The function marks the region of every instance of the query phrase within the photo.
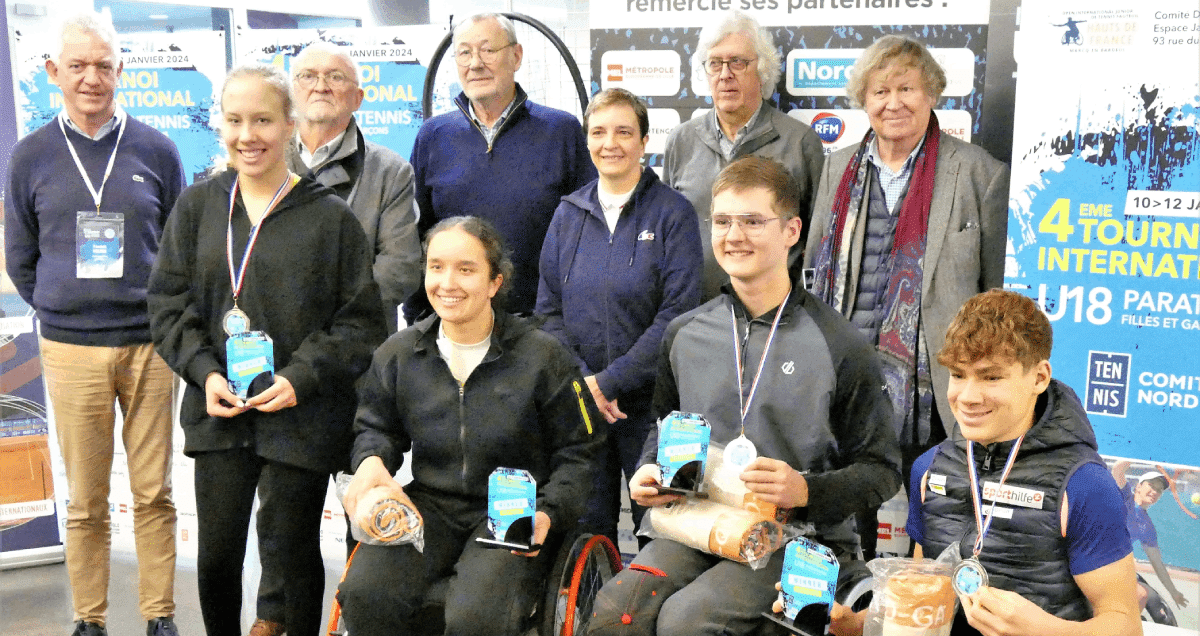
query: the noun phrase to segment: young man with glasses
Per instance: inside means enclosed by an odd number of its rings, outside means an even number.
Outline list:
[[[662,179],[686,196],[701,216],[710,210],[710,189],[719,171],[740,157],[755,156],[771,158],[783,164],[799,185],[797,210],[802,226],[800,239],[793,251],[792,262],[797,261],[805,242],[815,192],[824,159],[822,142],[809,126],[785,114],[769,102],[781,74],[782,63],[770,35],[750,16],[735,10],[721,16],[718,21],[700,31],[693,72],[706,76],[714,107],[711,114],[690,119],[674,129],[667,140]],[[705,236],[704,300],[715,297],[726,279],[709,250],[710,243]]]
[[[398,328],[398,306],[418,288],[422,271],[420,246],[417,236],[413,168],[404,158],[389,149],[365,139],[353,116],[363,101],[363,91],[359,84],[358,64],[343,49],[318,41],[302,50],[292,63],[293,85],[298,112],[298,152],[289,157],[290,170],[299,174],[309,173],[320,183],[331,188],[348,203],[363,227],[374,250],[374,277],[380,289],[390,334]]]
[[[578,119],[568,113],[534,103],[514,79],[524,56],[512,22],[500,14],[479,14],[467,18],[454,27],[452,52],[463,92],[454,100],[459,110],[426,120],[418,133],[412,156],[420,217],[418,225],[422,236],[441,219],[462,215],[483,217],[496,225],[512,255],[514,270],[507,306],[510,312],[532,314],[537,296],[539,258],[545,235],[560,199],[597,178]],[[424,293],[417,293],[405,305],[405,315],[410,321],[429,312]]]
[[[850,565],[859,551],[852,512],[866,506],[877,506],[900,488],[899,456],[879,364],[868,344],[846,320],[807,292],[788,275],[788,251],[800,239],[801,222],[796,212],[799,187],[784,166],[770,159],[749,156],[731,163],[715,180],[709,229],[716,261],[731,280],[720,296],[670,322],[664,337],[652,409],[658,418],[676,410],[703,414],[712,426],[711,442],[724,445],[742,436],[755,447],[757,456],[739,475],[748,488],[764,501],[789,510],[790,519],[814,523],[815,539],[833,549],[843,563],[846,584],[864,569]],[[776,551],[761,569],[701,552],[669,539],[657,538],[644,547],[630,566],[605,585],[596,601],[590,634],[751,634],[770,605],[781,572],[783,551]],[[646,507],[663,506],[679,497],[658,493],[657,434],[652,428],[630,486],[630,498]]]

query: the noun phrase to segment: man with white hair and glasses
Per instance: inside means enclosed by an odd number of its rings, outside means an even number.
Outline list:
[[[346,51],[325,42],[316,42],[303,49],[292,63],[293,86],[298,110],[298,153],[289,157],[290,169],[298,174],[309,173],[320,183],[331,188],[348,203],[362,225],[373,248],[373,275],[380,289],[390,334],[396,332],[398,325],[397,307],[419,286],[421,271],[421,250],[417,235],[412,165],[390,149],[365,139],[354,116],[362,102],[364,93],[359,84],[358,64]]]
[[[788,261],[795,264],[805,243],[815,194],[824,159],[822,142],[809,126],[785,114],[769,102],[781,74],[782,61],[769,33],[747,14],[735,10],[723,15],[714,23],[700,30],[693,72],[705,74],[712,95],[713,111],[680,124],[672,131],[666,143],[663,180],[686,196],[701,217],[707,217],[711,209],[711,189],[719,172],[736,159],[747,156],[759,156],[775,160],[786,168],[800,188],[798,216],[802,225],[802,234]],[[710,237],[703,232],[705,262],[703,300],[715,297],[728,279],[713,257]]]
[[[535,307],[539,278],[539,261],[544,238],[560,198],[577,190],[597,177],[579,121],[571,114],[532,102],[514,78],[524,56],[512,22],[502,14],[486,13],[470,16],[454,26],[452,51],[463,92],[454,100],[458,110],[426,120],[416,137],[412,157],[420,217],[418,223],[422,238],[438,221],[459,215],[483,217],[495,225],[511,253],[514,269],[506,310],[530,315]],[[411,321],[430,312],[424,293],[416,293],[405,306],[405,316]]]

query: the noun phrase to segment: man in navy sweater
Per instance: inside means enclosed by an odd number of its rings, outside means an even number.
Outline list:
[[[40,324],[43,371],[70,490],[66,523],[66,558],[74,602],[75,636],[105,636],[110,543],[109,492],[115,421],[114,401],[120,404],[123,423],[120,433],[127,457],[134,510],[140,605],[149,636],[174,636],[175,508],[171,498],[172,406],[173,375],[151,344],[146,297],[147,282],[165,221],[185,182],[178,150],[164,135],[128,116],[114,103],[115,88],[122,69],[114,28],[101,16],[90,13],[68,18],[63,25],[60,54],[44,63],[51,80],[62,90],[64,109],[54,120],[23,138],[13,149],[5,223],[7,271],[22,298],[36,311]]]
[[[514,79],[523,57],[512,22],[498,14],[479,14],[467,18],[455,26],[451,53],[456,61],[462,92],[455,101],[460,112],[447,113],[428,120],[419,130],[412,153],[419,220],[418,229],[422,236],[439,221],[452,216],[467,215],[485,217],[497,227],[510,251],[515,270],[506,309],[527,314],[533,311],[537,295],[539,258],[546,232],[561,197],[575,191],[596,178],[579,122],[570,114],[532,102]],[[428,313],[428,302],[420,289],[404,307],[408,321]]]

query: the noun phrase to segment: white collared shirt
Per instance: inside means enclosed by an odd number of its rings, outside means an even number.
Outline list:
[[[307,167],[312,168],[326,161],[339,146],[346,133],[346,128],[343,131],[328,142],[319,147],[315,152],[310,153],[304,143],[300,141],[300,158]]]
[[[94,135],[89,134],[79,127],[70,117],[64,108],[59,114],[61,121],[69,128],[77,133],[94,141],[102,139],[123,124],[127,115],[121,107],[117,104],[113,118],[101,126]]]

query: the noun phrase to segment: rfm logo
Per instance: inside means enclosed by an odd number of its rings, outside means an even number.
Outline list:
[[[811,127],[824,143],[829,144],[836,143],[844,134],[846,127],[844,120],[833,113],[825,112],[820,112],[812,120]]]

